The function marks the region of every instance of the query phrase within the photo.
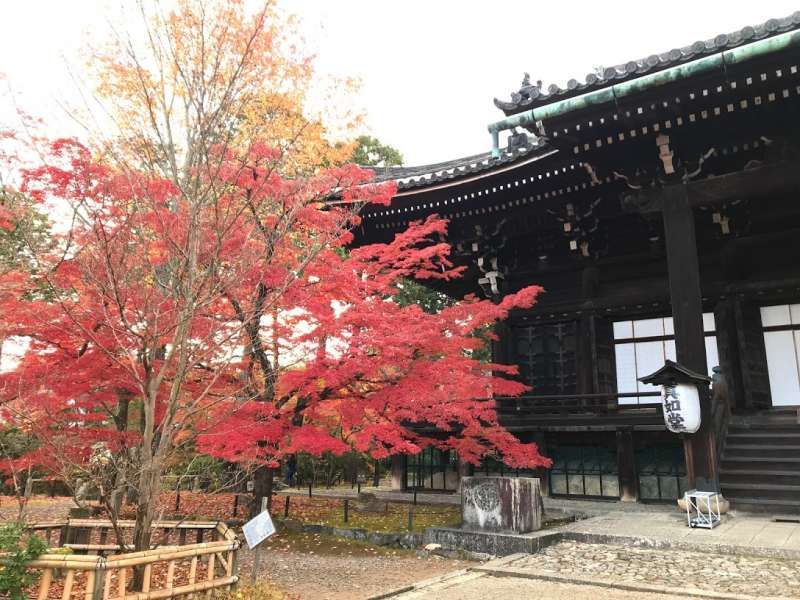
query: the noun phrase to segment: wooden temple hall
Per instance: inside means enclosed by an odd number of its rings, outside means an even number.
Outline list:
[[[486,154],[415,168],[388,168],[379,176],[398,181],[398,191],[390,206],[366,206],[357,244],[388,240],[412,221],[437,213],[449,219],[454,259],[468,267],[467,276],[442,290],[456,298],[471,292],[495,298],[535,282],[547,290],[533,310],[516,313],[500,328],[494,359],[518,365],[521,379],[533,388],[529,396],[496,399],[503,423],[523,440],[537,440],[554,466],[541,474],[544,492],[554,496],[672,502],[688,488],[719,488],[734,507],[764,508],[782,512],[800,509],[800,63],[800,13],[623,64],[547,89],[527,75],[509,100],[495,100],[499,121],[488,126]],[[675,434],[665,428],[660,388],[638,380],[663,366],[667,358],[713,378],[713,388],[701,395],[702,425],[695,434]],[[395,457],[394,472],[397,487],[454,490],[466,468],[453,455],[430,449],[416,457]],[[497,462],[474,471],[511,474]]]

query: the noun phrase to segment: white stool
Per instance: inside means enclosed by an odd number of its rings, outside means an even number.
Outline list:
[[[716,492],[711,492],[692,490],[685,492],[684,498],[686,505],[687,517],[687,521],[690,528],[704,528],[711,529],[716,526],[721,522],[721,516],[719,500],[719,494]]]

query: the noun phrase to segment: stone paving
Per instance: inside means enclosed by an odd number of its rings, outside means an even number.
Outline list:
[[[551,573],[579,578],[583,577],[619,583],[637,583],[675,588],[693,588],[701,590],[758,596],[771,596],[800,597],[800,560],[793,560],[670,550],[663,550],[571,542],[562,542],[536,553],[510,562],[506,566],[536,572]]]
[[[704,547],[718,551],[734,551],[742,553],[761,554],[771,553],[788,558],[800,558],[800,522],[777,522],[771,517],[747,514],[724,515],[721,524],[711,530],[688,528],[686,517],[676,510],[668,512],[628,513],[613,511],[569,524],[564,530],[593,535],[623,537],[640,540],[645,539],[652,545],[671,545],[676,548],[683,546],[693,549]]]
[[[469,573],[392,596],[390,600],[485,600],[489,597],[506,600],[526,599],[563,600],[687,600],[688,596],[684,595],[657,594],[635,591],[615,590],[601,587],[509,577],[494,577],[490,575],[477,573]]]

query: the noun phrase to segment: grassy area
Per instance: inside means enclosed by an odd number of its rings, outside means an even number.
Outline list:
[[[414,555],[414,551],[391,547],[378,546],[367,542],[286,529],[282,529],[263,543],[265,549],[282,552],[288,552],[326,556],[338,556],[343,555],[356,557]]]
[[[429,527],[447,527],[458,526],[461,521],[461,506],[443,505],[413,505],[401,503],[385,503],[386,511],[374,512],[361,510],[355,500],[350,500],[348,522],[344,522],[344,501],[340,499],[318,498],[309,498],[293,496],[290,500],[288,518],[305,523],[314,523],[340,527],[362,528],[378,532],[399,532],[408,531],[409,510],[412,511],[412,531],[419,532]],[[277,497],[274,501],[272,513],[279,520],[283,518],[285,498]]]
[[[361,528],[377,532],[408,532],[408,518],[409,508],[413,513],[413,532],[419,532],[429,527],[447,527],[460,525],[460,506],[448,505],[414,505],[396,502],[380,503],[378,513],[363,510],[355,499],[349,500],[349,520],[345,523],[342,499],[318,496],[310,498],[302,496],[291,496],[288,518],[295,521],[340,527]],[[234,494],[210,494],[194,492],[181,492],[179,510],[175,511],[176,501],[175,492],[166,492],[161,495],[157,514],[169,516],[179,514],[189,519],[222,520],[233,518]],[[55,498],[37,497],[31,499],[26,510],[31,520],[52,520],[66,518],[68,509],[73,506],[71,498]],[[283,519],[286,495],[273,497],[272,516],[278,523]],[[0,503],[0,516],[9,519],[16,517],[17,506],[7,499]],[[236,518],[247,519],[247,497],[242,495]],[[136,517],[131,507],[127,507],[122,516],[127,519]]]

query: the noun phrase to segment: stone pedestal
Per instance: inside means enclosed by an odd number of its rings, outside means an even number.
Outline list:
[[[537,478],[465,477],[462,481],[462,511],[463,527],[472,530],[525,533],[541,529],[543,504],[541,499],[540,482]]]

